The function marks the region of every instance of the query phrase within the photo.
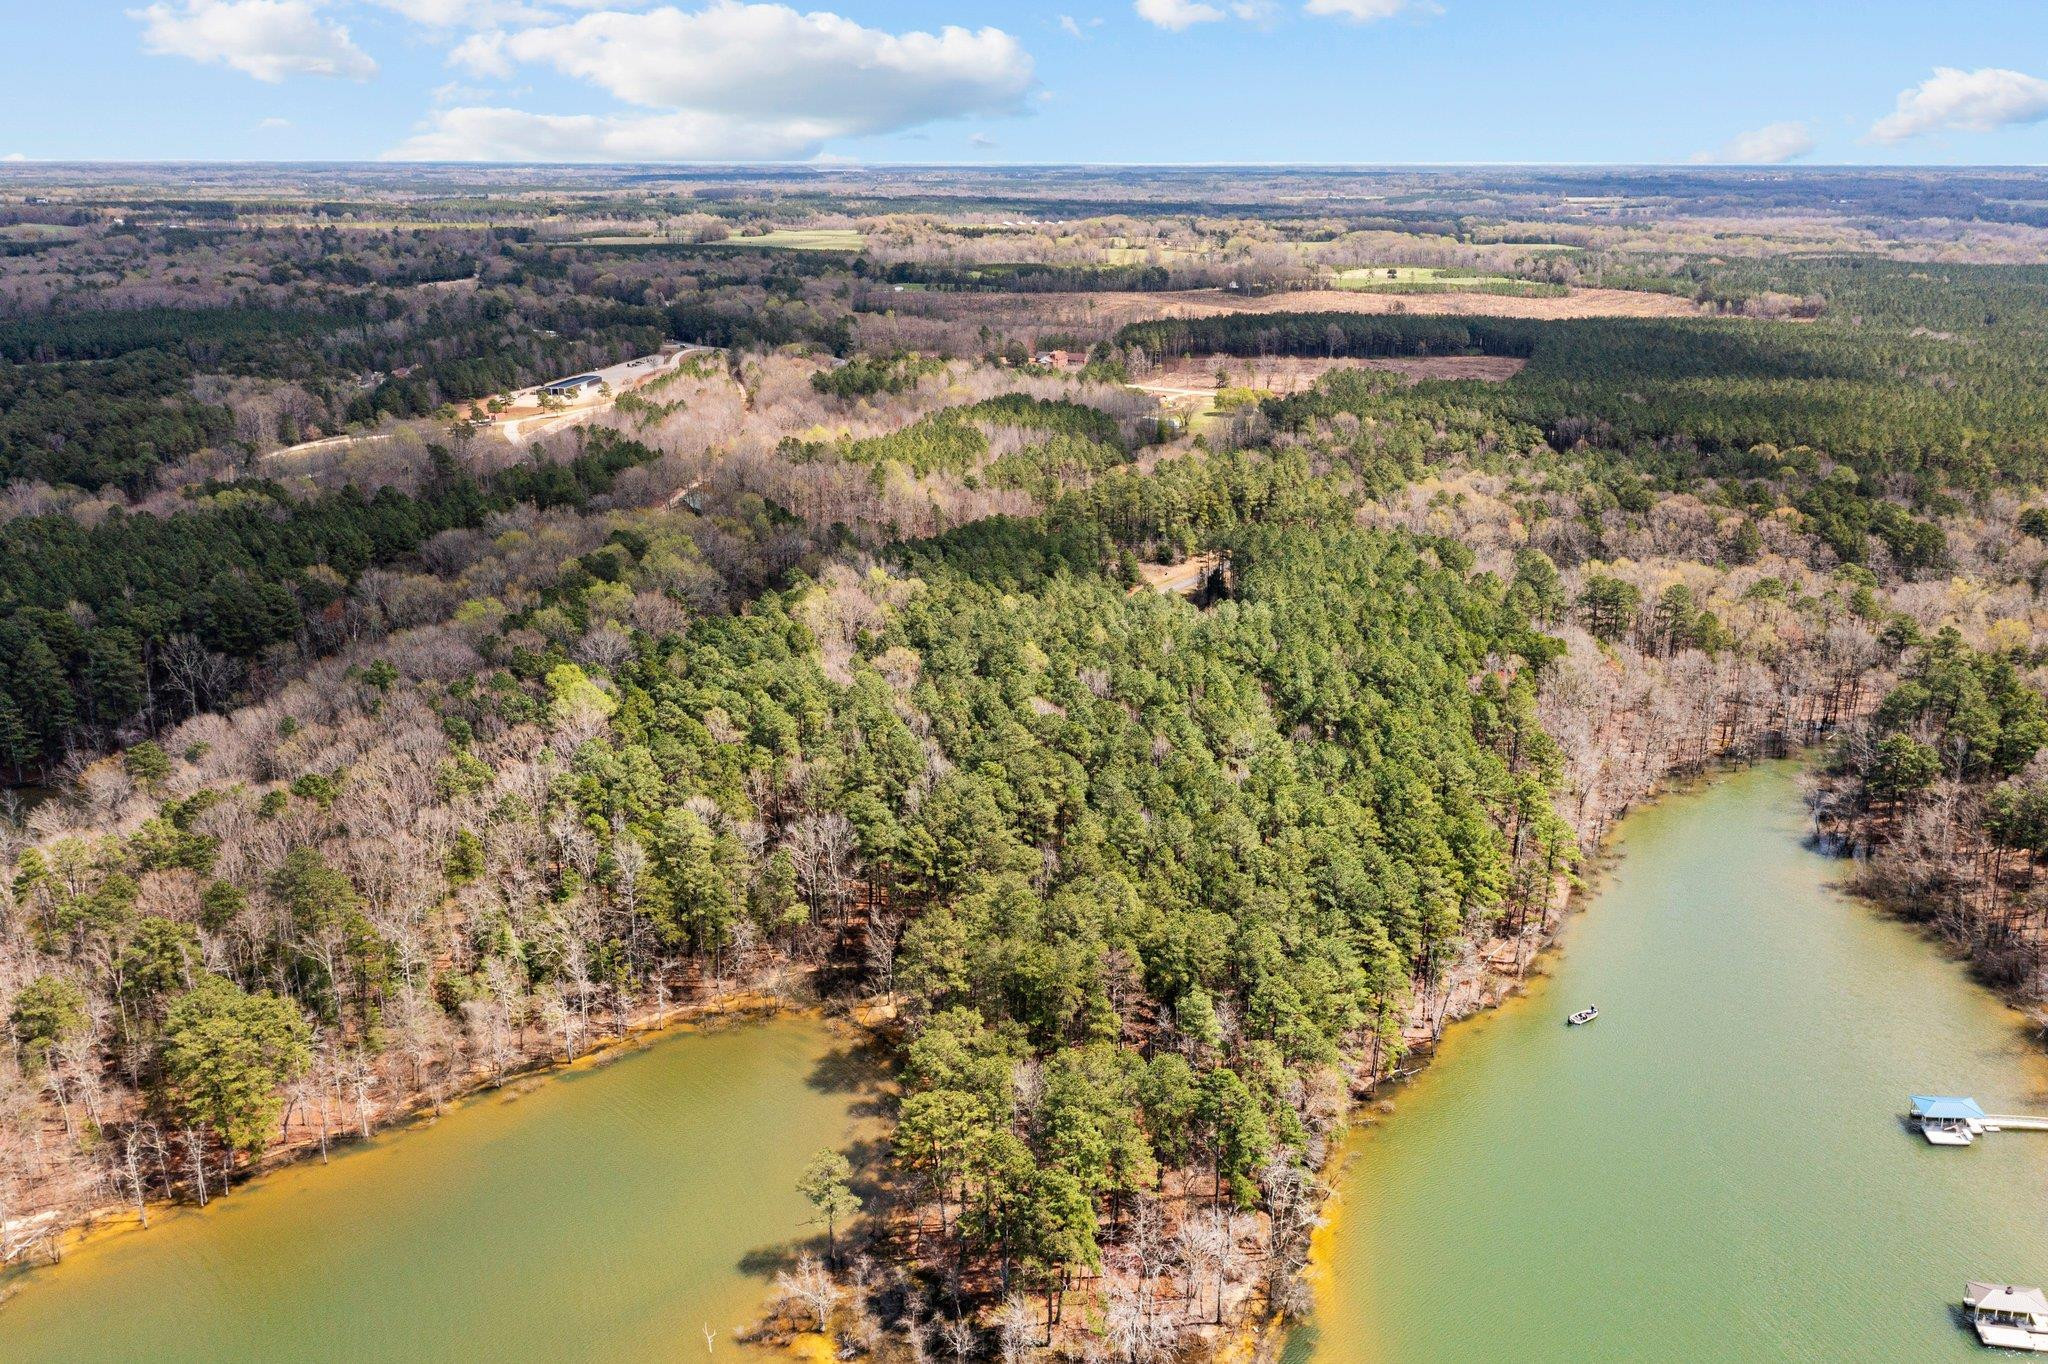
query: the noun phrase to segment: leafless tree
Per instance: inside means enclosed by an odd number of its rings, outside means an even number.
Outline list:
[[[823,1333],[828,1327],[832,1310],[839,1300],[842,1292],[817,1257],[807,1252],[801,1256],[794,1270],[780,1270],[776,1277],[776,1287],[780,1294],[803,1305],[813,1316],[816,1330]]]

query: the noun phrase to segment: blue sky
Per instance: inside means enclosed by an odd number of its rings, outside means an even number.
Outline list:
[[[368,160],[383,157],[519,160],[853,160],[929,162],[1675,163],[1696,159],[1827,164],[2048,163],[2048,7],[2035,0],[1807,0],[1435,0],[1059,0],[1047,6],[965,0],[817,0],[817,9],[725,0],[76,0],[67,5],[17,3],[10,26],[11,70],[0,92],[0,157],[40,159]]]

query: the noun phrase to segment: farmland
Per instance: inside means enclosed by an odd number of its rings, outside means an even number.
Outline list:
[[[737,235],[712,244],[719,247],[810,252],[859,252],[866,243],[863,234],[855,229],[817,228],[813,229],[778,229],[755,235]]]
[[[1501,275],[1490,275],[1438,267],[1398,266],[1353,268],[1337,273],[1330,283],[1338,289],[1377,293],[1424,294],[1476,291],[1484,293],[1552,297],[1565,296],[1566,290],[1561,286]]]

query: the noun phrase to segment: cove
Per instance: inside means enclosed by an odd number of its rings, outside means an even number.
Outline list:
[[[792,1182],[812,1154],[856,1138],[873,1071],[866,1057],[816,1019],[790,1019],[666,1037],[605,1062],[472,1099],[429,1126],[401,1130],[259,1179],[206,1208],[165,1211],[148,1231],[115,1233],[87,1243],[57,1266],[20,1275],[0,1315],[0,1359],[29,1361],[658,1360],[728,1361],[746,1358],[730,1330],[754,1320],[775,1269],[814,1234]],[[705,1325],[719,1336],[707,1351]]]
[[[1287,1364],[1408,1364],[1412,1361],[1975,1359],[1984,1353],[1949,1314],[1968,1277],[2048,1283],[2048,1134],[2002,1133],[1965,1150],[1933,1149],[1898,1121],[1911,1092],[1967,1093],[2010,1111],[2048,1111],[2048,1066],[2020,1018],[1922,936],[1838,892],[1842,865],[1809,849],[1794,765],[1776,764],[1725,779],[1635,814],[1621,827],[1613,870],[1525,996],[1451,1031],[1438,1058],[1393,1097],[1397,1112],[1355,1129],[1343,1156],[1332,1220],[1317,1241],[1315,1318],[1289,1341]],[[1590,1002],[1603,1010],[1593,1025],[1567,1029],[1564,1016]]]

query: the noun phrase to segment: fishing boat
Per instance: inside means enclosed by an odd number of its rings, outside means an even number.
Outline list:
[[[1588,1007],[1569,1016],[1567,1021],[1569,1026],[1581,1026],[1589,1023],[1598,1017],[1600,1012],[1597,1006],[1588,1006]]]
[[[2048,1297],[2040,1288],[1992,1283],[1972,1282],[1967,1285],[1963,1302],[1965,1313],[1983,1345],[1994,1348],[2048,1354]]]

